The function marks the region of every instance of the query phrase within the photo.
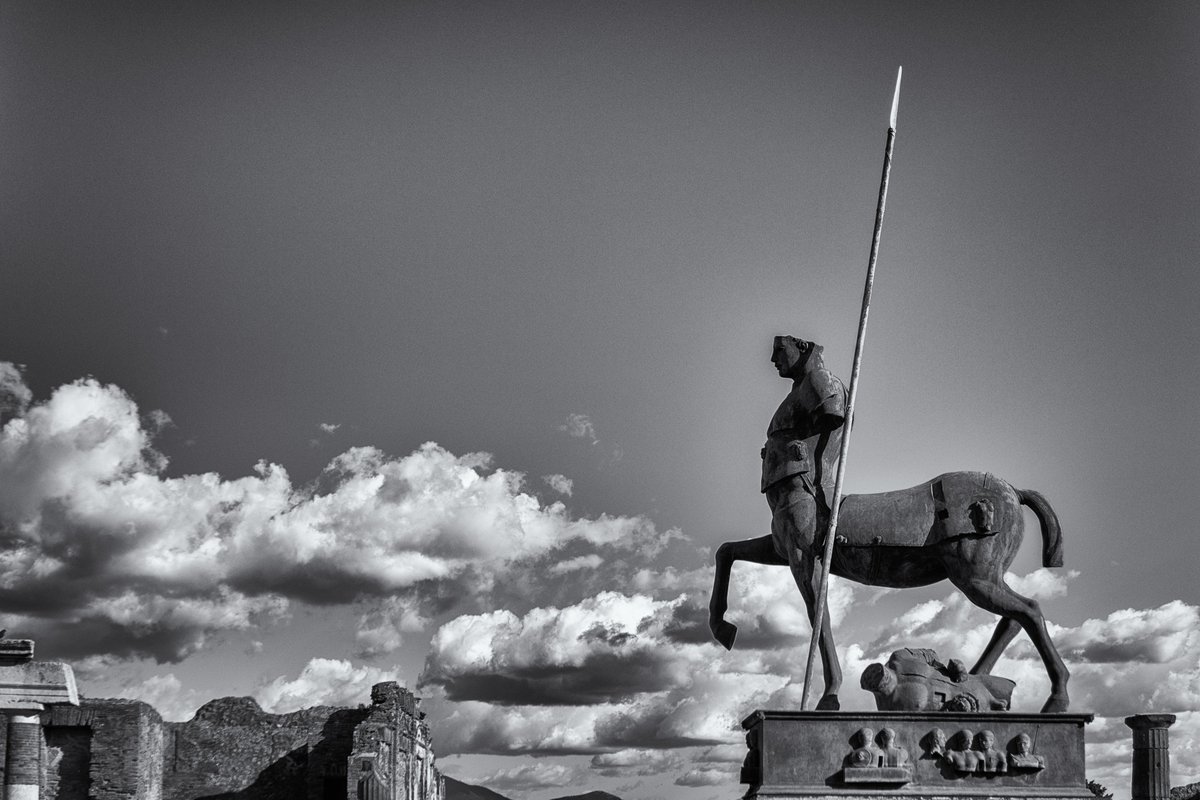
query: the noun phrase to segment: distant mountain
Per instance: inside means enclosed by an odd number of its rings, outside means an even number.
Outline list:
[[[486,788],[462,782],[449,777],[445,777],[445,800],[511,800],[506,796]],[[620,800],[622,799],[610,793],[602,791],[592,791],[587,793],[553,798],[553,800]]]
[[[445,800],[510,800],[510,798],[484,787],[468,784],[445,776]]]

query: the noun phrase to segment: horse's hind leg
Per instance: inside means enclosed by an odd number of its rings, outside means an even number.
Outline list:
[[[1028,634],[1045,665],[1051,682],[1051,693],[1042,709],[1042,713],[1063,712],[1067,710],[1069,703],[1067,688],[1069,673],[1050,638],[1039,606],[1036,601],[1024,597],[1013,590],[998,575],[994,577],[963,577],[951,576],[951,580],[963,591],[972,602],[984,609],[1016,622]],[[1006,636],[1011,639],[1006,629],[999,626],[983,656],[990,656],[994,645]],[[1001,648],[997,646],[993,659],[998,658]]]
[[[1001,617],[991,638],[978,661],[970,671],[971,674],[990,674],[996,663],[1006,647],[1020,631],[1020,626],[1015,620],[1005,617]]]
[[[736,626],[723,619],[728,606],[728,591],[732,564],[739,560],[768,565],[784,566],[788,563],[776,553],[771,534],[754,539],[726,542],[719,546],[716,552],[714,584],[709,605],[709,625],[714,638],[727,649],[732,649],[737,630]]]
[[[826,608],[820,624],[819,648],[825,682],[824,693],[816,706],[816,710],[840,710],[838,695],[842,681],[842,675],[835,650],[828,608]],[[805,558],[802,551],[793,551],[789,563],[793,576],[806,604],[809,619],[814,632],[819,630],[815,620],[818,588],[813,560]]]

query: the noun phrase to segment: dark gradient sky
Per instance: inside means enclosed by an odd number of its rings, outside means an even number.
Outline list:
[[[948,469],[985,469],[1048,495],[1064,521],[1068,565],[1082,574],[1049,610],[1064,625],[1122,608],[1198,602],[1195,511],[1200,353],[1197,199],[1200,157],[1200,7],[1192,3],[878,3],[676,3],[100,4],[5,3],[0,19],[0,359],[21,363],[37,397],[85,374],[124,387],[144,410],[165,409],[175,423],[157,439],[174,476],[206,471],[245,476],[261,458],[284,465],[298,484],[313,480],[334,454],[365,443],[402,456],[430,439],[456,453],[486,450],[505,468],[574,478],[573,514],[646,514],[662,529],[678,526],[701,548],[766,531],[767,511],[756,491],[759,441],[784,388],[767,364],[771,335],[788,332],[825,342],[830,368],[848,374],[895,68],[904,65],[899,131],[848,479],[852,490],[877,491],[915,484]],[[594,444],[562,435],[569,413],[587,414],[597,427]],[[1036,567],[1032,546],[1016,567]]]

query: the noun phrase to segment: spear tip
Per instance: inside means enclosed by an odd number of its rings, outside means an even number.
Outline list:
[[[902,71],[902,65],[898,70],[890,116],[890,120],[889,127],[894,130],[897,124],[897,117]]]

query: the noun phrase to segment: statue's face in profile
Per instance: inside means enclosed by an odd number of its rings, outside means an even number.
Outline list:
[[[807,349],[802,349],[807,345],[811,348],[809,344],[790,336],[777,336],[774,340],[771,361],[776,367],[781,377],[789,377],[797,367],[803,363],[807,356]]]

